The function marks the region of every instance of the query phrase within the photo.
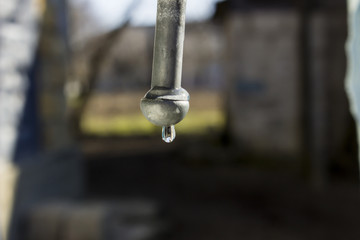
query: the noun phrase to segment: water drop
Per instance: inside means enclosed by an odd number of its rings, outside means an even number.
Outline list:
[[[170,125],[172,126],[163,126],[162,129],[162,137],[163,141],[165,141],[167,143],[172,143],[176,136],[175,128],[174,125]]]

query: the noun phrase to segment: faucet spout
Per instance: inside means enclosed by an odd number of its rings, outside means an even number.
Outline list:
[[[164,126],[166,127],[174,125],[182,120],[189,110],[189,95],[187,91],[181,87],[181,83],[182,67],[185,30],[185,20],[186,0],[158,0],[157,9],[157,16],[155,32],[155,37],[153,61],[151,88],[141,100],[140,107],[144,115],[149,121],[158,126]]]

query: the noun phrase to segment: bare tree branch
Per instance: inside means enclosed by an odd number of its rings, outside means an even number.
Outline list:
[[[79,137],[82,135],[81,130],[81,126],[82,117],[88,103],[88,101],[95,87],[96,82],[99,78],[103,64],[111,49],[118,41],[124,31],[129,25],[131,15],[134,9],[140,4],[142,0],[134,0],[129,6],[124,16],[125,22],[118,27],[111,31],[103,35],[97,42],[98,46],[91,55],[88,63],[88,67],[89,71],[87,73],[86,80],[87,86],[81,90],[81,92],[78,97],[76,106],[70,110],[70,115],[69,113],[71,131],[74,133],[75,137]]]

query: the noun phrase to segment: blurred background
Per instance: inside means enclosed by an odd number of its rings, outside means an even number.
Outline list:
[[[345,44],[347,36],[347,5],[345,0],[187,0],[187,16],[182,85],[190,94],[190,111],[184,120],[176,126],[177,138],[169,145],[161,141],[161,129],[148,122],[140,112],[139,102],[150,87],[156,13],[156,0],[43,0],[7,1],[0,2],[0,110],[0,220],[2,239],[91,240],[157,240],[314,239],[358,239],[360,235],[358,224],[360,217],[356,129],[344,88],[346,67]]]

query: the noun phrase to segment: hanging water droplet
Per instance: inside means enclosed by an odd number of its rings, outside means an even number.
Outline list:
[[[175,128],[174,125],[170,125],[172,126],[163,126],[162,129],[162,137],[163,141],[165,141],[167,143],[172,143],[176,136]]]

